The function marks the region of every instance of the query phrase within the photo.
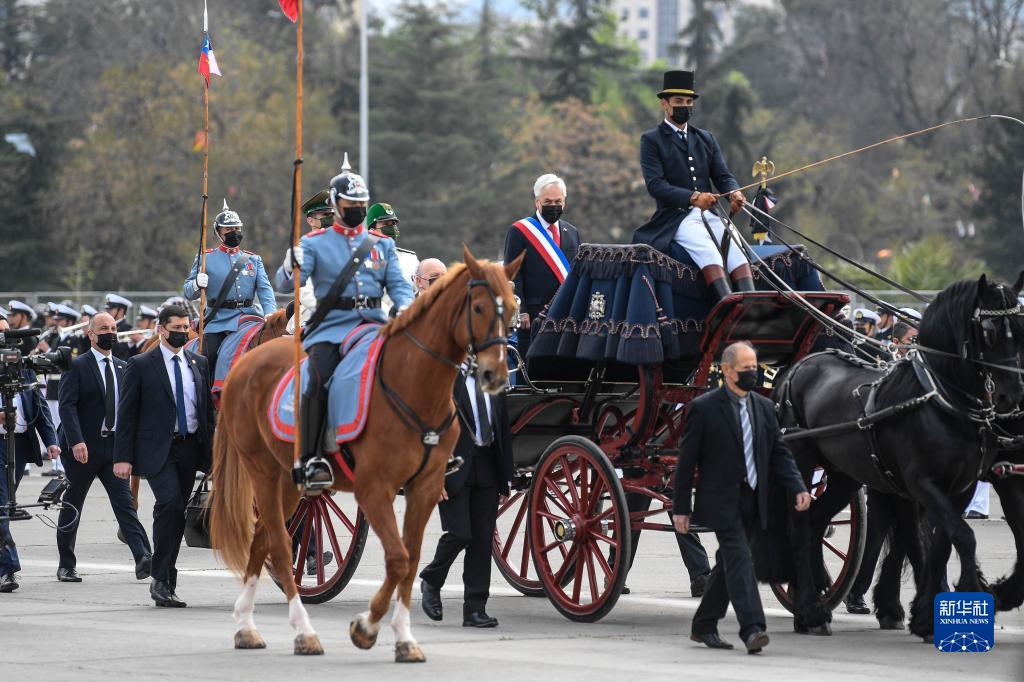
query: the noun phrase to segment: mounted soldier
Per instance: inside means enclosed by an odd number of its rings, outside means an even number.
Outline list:
[[[396,249],[403,274],[409,282],[413,282],[415,276],[418,271],[420,262],[416,252],[396,246],[400,235],[399,226],[399,219],[395,210],[390,204],[379,202],[369,207],[366,222],[369,230],[373,233],[383,237],[387,237],[395,241]],[[394,304],[386,293],[382,305],[386,314],[390,315]]]
[[[694,73],[689,71],[669,71],[664,74],[663,89],[658,93],[664,118],[660,126],[642,134],[640,147],[641,165],[648,191],[657,202],[657,210],[649,222],[635,232],[632,243],[645,243],[667,254],[674,243],[682,247],[702,271],[705,282],[718,300],[734,291],[754,291],[750,266],[739,244],[729,244],[722,219],[711,210],[717,203],[716,193],[729,196],[731,213],[736,213],[746,201],[733,174],[729,171],[717,140],[709,131],[690,125],[693,105],[699,95],[694,89]]]
[[[370,234],[365,225],[369,194],[364,180],[345,163],[340,174],[331,179],[329,201],[335,220],[329,229],[317,229],[303,236],[298,247],[288,250],[275,278],[278,291],[293,291],[294,266],[299,265],[299,283],[313,282],[318,308],[303,335],[303,346],[309,358],[309,381],[301,402],[300,431],[303,451],[302,457],[301,482],[307,491],[321,490],[331,485],[334,481],[331,466],[321,455],[321,444],[327,401],[326,384],[341,360],[340,345],[348,333],[361,324],[386,322],[386,317],[381,307],[381,298],[386,291],[400,311],[413,300],[412,284],[403,275],[393,240]]]
[[[228,334],[238,330],[240,318],[244,315],[265,317],[277,309],[274,292],[260,256],[239,248],[243,238],[243,224],[238,214],[229,208],[225,199],[222,210],[215,218],[214,227],[221,244],[216,248],[206,250],[205,272],[199,272],[200,258],[196,256],[189,275],[184,283],[183,294],[188,299],[194,300],[200,297],[202,289],[207,289],[209,299],[201,348],[208,361],[211,377],[216,372],[217,356],[221,345]]]

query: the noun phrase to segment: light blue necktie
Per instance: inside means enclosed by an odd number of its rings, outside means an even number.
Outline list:
[[[188,436],[183,380],[180,364],[180,356],[173,356],[174,366],[175,388],[178,433],[182,436]]]
[[[757,481],[756,463],[754,457],[753,440],[752,427],[748,410],[748,399],[744,398],[740,403],[740,419],[747,474],[747,480],[749,485],[752,489],[756,489]]]

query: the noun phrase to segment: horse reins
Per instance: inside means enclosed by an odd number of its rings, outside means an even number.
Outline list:
[[[402,332],[416,347],[432,358],[461,372],[467,374],[477,368],[477,355],[484,350],[498,344],[508,345],[507,338],[501,334],[504,316],[504,305],[501,297],[495,294],[489,282],[485,279],[469,279],[465,297],[464,314],[466,321],[469,343],[466,362],[458,363],[432,349],[418,339],[407,329]],[[424,449],[420,464],[403,486],[408,486],[425,468],[433,449],[452,425],[457,415],[457,411],[452,409],[442,423],[435,427],[431,427],[424,422],[413,408],[390,386],[384,381],[382,364],[384,353],[383,347],[377,359],[376,375],[385,395],[406,427],[420,434]],[[472,323],[473,310],[472,305],[472,290],[480,286],[486,287],[494,307],[494,315],[490,321],[487,331],[488,338],[477,345]],[[496,329],[498,333],[492,336]]]

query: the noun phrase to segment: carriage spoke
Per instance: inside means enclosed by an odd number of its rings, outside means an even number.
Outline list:
[[[289,524],[288,531],[289,536],[295,537],[294,536],[300,524],[308,506],[308,500],[304,497],[300,502],[292,516]]]
[[[553,498],[548,498],[556,503],[566,515],[571,516],[572,514],[572,505],[561,491],[549,481],[546,481],[546,487],[556,496]]]
[[[573,580],[572,600],[577,604],[580,603],[583,579],[583,566],[585,559],[583,552],[579,551],[579,544],[574,542],[574,548],[576,552],[575,568]]]
[[[823,540],[823,544],[831,551],[841,560],[846,561],[848,555],[838,549],[831,543],[827,540]]]
[[[323,517],[326,524],[328,536],[330,539],[333,552],[334,552],[336,565],[339,569],[342,566],[346,559],[345,555],[340,549],[334,527],[333,522],[330,517],[330,514],[324,512]]]
[[[316,524],[316,574],[318,584],[323,584],[324,580],[323,531],[324,527],[323,520],[323,510],[324,504],[317,502],[313,506]]]
[[[597,602],[599,595],[597,585],[596,572],[594,568],[593,551],[590,545],[589,541],[584,541],[584,553],[588,580],[592,602]]]
[[[330,495],[329,495],[324,498],[327,505],[332,509],[342,522],[350,533],[354,536],[356,535],[356,529],[354,524],[337,504]]]
[[[603,541],[612,547],[617,548],[619,547],[619,542],[617,539],[611,538],[599,533],[593,533],[592,536],[594,539],[598,539]]]
[[[602,552],[597,548],[596,544],[591,539],[591,551],[593,556],[594,556],[603,572],[606,580],[610,579],[612,575],[612,569],[605,558]]]
[[[569,558],[576,554],[577,549],[575,544],[568,553],[564,555],[564,560],[562,565],[552,578],[555,585],[561,585],[564,579],[565,573],[572,563]]]
[[[589,467],[581,465],[579,475],[579,497],[582,502],[581,505],[580,514],[585,516],[585,515],[589,514],[589,496],[588,492],[589,488],[587,472]]]
[[[308,553],[312,527],[311,518],[313,506],[307,505],[306,511],[302,523],[303,526],[302,539],[300,543],[294,566],[294,576],[297,586],[301,586],[305,571],[305,567],[306,557]]]
[[[561,521],[567,518],[563,515],[560,515],[552,513],[549,511],[541,509],[538,509],[536,513],[540,517],[554,521]]]
[[[563,542],[558,541],[558,546],[563,557],[563,559],[567,559],[570,553],[566,550]],[[554,527],[554,522],[550,519],[546,518],[545,520],[553,537],[557,538]]]
[[[562,466],[566,472],[566,486],[573,502],[572,509],[581,510],[581,504],[579,492],[575,480],[571,474],[571,470],[568,465],[567,459],[564,455],[561,459]],[[581,462],[580,465],[582,471],[583,465]]]
[[[518,491],[512,496],[506,499],[505,503],[500,506],[497,513],[497,517],[501,516],[518,500],[525,494],[521,491]]]
[[[520,576],[525,578],[528,573],[530,554],[530,548],[529,544],[524,537],[520,568]]]
[[[595,480],[593,484],[588,502],[588,514],[599,508],[599,503],[602,496],[606,490],[606,487],[602,479],[596,476],[597,471],[595,474]]]
[[[507,560],[509,552],[525,517],[527,506],[524,501],[517,513],[511,529],[508,535],[507,540],[501,552],[502,558]]]
[[[609,508],[597,516],[593,518],[593,521],[598,522],[602,521],[602,520],[606,519],[614,514],[615,508],[610,506]]]

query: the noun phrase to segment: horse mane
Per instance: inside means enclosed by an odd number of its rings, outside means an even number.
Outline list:
[[[468,269],[461,263],[454,266],[443,276],[428,288],[417,295],[410,306],[383,326],[379,333],[383,336],[390,337],[404,330],[423,314],[425,310],[451,286],[462,279],[463,275],[468,275]]]
[[[919,329],[919,339],[922,345],[954,353],[960,352],[967,330],[966,323],[973,314],[977,296],[977,279],[960,280],[940,291],[924,311]]]

